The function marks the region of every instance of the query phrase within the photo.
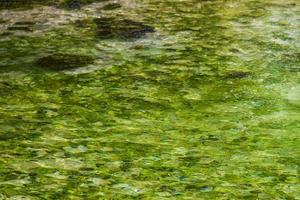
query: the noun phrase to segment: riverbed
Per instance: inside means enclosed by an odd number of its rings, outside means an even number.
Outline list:
[[[106,1],[85,5],[77,9],[66,9],[49,5],[37,5],[33,8],[0,10],[0,113],[0,199],[150,199],[240,199],[285,200],[300,199],[299,165],[300,157],[300,3],[296,0],[146,0],[117,1],[120,6],[103,9],[105,5],[117,2]],[[134,20],[156,29],[139,37],[127,39],[123,37],[100,38],[95,32],[97,28],[92,19],[101,17]],[[83,55],[93,57],[93,62],[81,67],[63,70],[50,70],[37,65],[37,60],[56,53],[72,55]]]

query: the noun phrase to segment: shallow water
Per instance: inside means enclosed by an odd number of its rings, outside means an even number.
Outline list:
[[[54,23],[56,19],[32,33],[19,32],[0,35],[0,199],[271,199],[300,199],[299,165],[300,145],[299,141],[300,119],[300,5],[297,0],[219,0],[209,1],[187,0],[139,0],[129,2],[121,1],[123,8],[112,11],[96,11],[91,5],[85,9],[65,12],[75,13],[76,17],[60,18],[62,23]],[[137,40],[98,39],[90,27],[79,27],[74,24],[74,20],[97,15],[134,19],[155,27],[157,31]],[[34,65],[36,59],[53,52],[79,53],[96,57],[94,65],[73,70],[56,72],[44,70]]]

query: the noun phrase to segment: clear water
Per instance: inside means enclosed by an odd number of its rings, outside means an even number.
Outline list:
[[[139,0],[130,2],[122,1],[123,8],[112,11],[97,11],[99,15],[117,16],[142,21],[156,28],[157,32],[135,41],[107,40],[97,39],[90,27],[76,27],[72,21],[40,33],[23,35],[0,36],[0,199],[194,199],[240,199],[289,200],[300,199],[299,165],[300,161],[300,4],[298,0],[213,0],[209,1],[189,0]],[[81,53],[96,57],[95,64],[74,70],[55,72],[41,69],[33,65],[36,59],[51,52]],[[96,11],[88,10],[74,11],[77,16],[92,17]],[[246,76],[233,76],[242,71]]]

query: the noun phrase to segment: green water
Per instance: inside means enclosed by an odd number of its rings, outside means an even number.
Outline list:
[[[0,35],[0,199],[92,199],[218,199],[289,200],[300,199],[299,165],[300,161],[300,4],[298,0],[213,0],[209,1],[189,0],[136,0],[133,8],[124,6],[117,10],[104,12],[105,15],[138,20],[156,28],[156,32],[136,40],[100,39],[96,37],[91,27],[79,27],[70,22],[40,34],[20,36]],[[55,72],[39,68],[34,64],[36,59],[53,52],[82,54],[92,56],[96,59],[94,64],[79,69]]]

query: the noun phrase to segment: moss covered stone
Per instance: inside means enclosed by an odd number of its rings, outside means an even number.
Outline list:
[[[14,25],[8,27],[7,30],[12,31],[32,31],[34,30],[35,22],[31,21],[19,21],[21,22],[17,22],[13,24]]]
[[[238,71],[233,71],[229,73],[224,77],[227,79],[240,79],[245,78],[249,76],[250,76],[250,72]]]
[[[103,7],[103,10],[112,10],[117,9],[122,7],[121,4],[117,3],[110,3],[106,5]]]
[[[64,0],[63,2],[59,4],[62,7],[68,9],[79,9],[83,6],[91,3],[97,2],[108,1],[106,0]]]
[[[77,9],[81,8],[81,6],[96,2],[108,1],[106,0],[61,0],[63,1],[55,0],[10,0],[0,0],[0,9],[4,9],[27,8],[31,8],[35,5],[49,5],[56,6],[68,9]]]
[[[21,8],[29,8],[33,6],[31,5],[40,4],[45,4],[50,2],[52,2],[48,0],[43,1],[33,0],[0,0],[0,9],[4,9]]]
[[[62,70],[69,69],[86,66],[86,65],[91,64],[92,64],[94,59],[90,56],[85,55],[67,54],[53,54],[45,57],[40,58],[37,62],[38,66],[40,66],[40,67],[52,70]]]
[[[130,20],[126,19],[104,18],[98,18],[93,21],[96,23],[97,27],[97,36],[104,39],[115,38],[130,39],[139,38],[143,36],[147,33],[154,32],[155,30],[154,28],[148,25],[143,24],[143,23]]]
[[[1,19],[0,20],[0,24],[6,23],[8,21]]]

